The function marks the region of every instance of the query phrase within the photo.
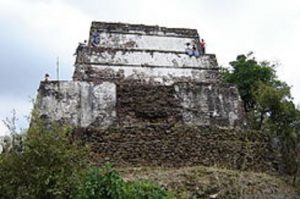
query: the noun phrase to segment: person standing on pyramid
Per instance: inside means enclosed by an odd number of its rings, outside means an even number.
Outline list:
[[[204,40],[205,39],[201,39],[200,44],[200,48],[202,56],[203,55],[206,53],[206,44]]]

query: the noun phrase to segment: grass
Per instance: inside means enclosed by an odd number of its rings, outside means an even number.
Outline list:
[[[287,182],[284,178],[268,175],[264,173],[244,172],[219,168],[213,167],[196,166],[196,167],[171,168],[155,167],[134,167],[120,168],[118,169],[125,180],[130,181],[138,179],[145,179],[157,182],[171,191],[179,198],[208,198],[209,195],[218,193],[218,199],[222,198],[226,199],[239,198],[251,199],[260,198],[278,198],[295,199],[300,198],[300,186],[293,186]]]

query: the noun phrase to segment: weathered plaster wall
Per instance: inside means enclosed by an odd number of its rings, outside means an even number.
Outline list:
[[[269,172],[282,170],[283,167],[281,163],[280,157],[276,156],[276,149],[272,147],[269,137],[260,132],[250,131],[235,129],[224,129],[209,127],[199,127],[191,125],[169,124],[171,123],[140,125],[138,123],[134,126],[128,127],[115,127],[104,130],[88,129],[77,129],[73,134],[74,138],[77,138],[91,145],[94,152],[94,159],[98,164],[108,161],[113,162],[113,164],[120,166],[128,165],[133,166],[166,166],[177,167],[198,165],[213,166],[218,166],[233,169],[249,170],[262,172],[266,171]]]
[[[196,83],[177,83],[168,86],[160,84],[146,83],[134,80],[114,82],[105,81],[98,84],[83,82],[42,82],[40,87],[37,103],[42,117],[51,121],[58,121],[63,122],[77,126],[105,128],[113,124],[122,126],[133,125],[137,123],[158,123],[181,122],[188,124],[203,126],[243,126],[245,122],[240,98],[238,96],[237,89],[233,86],[228,84],[224,85]]]
[[[37,103],[38,110],[42,118],[52,121],[56,121],[82,127],[93,126],[97,126],[106,127],[114,123],[116,119],[115,105],[116,103],[116,87],[115,83],[105,82],[95,85],[92,83],[71,81],[67,82],[59,82],[56,81],[52,82],[41,82],[38,92]]]
[[[145,50],[143,49],[152,50],[177,51],[184,51],[187,43],[191,43],[189,44],[196,43],[194,44],[200,43],[198,39],[189,38],[175,37],[171,37],[167,35],[163,36],[162,35],[158,36],[149,35],[149,33],[142,32],[141,34],[128,34],[116,33],[112,33],[100,32],[100,43],[96,46],[101,47],[121,48],[132,49],[136,49]]]
[[[176,94],[176,98],[180,100],[182,109],[181,110],[182,116],[183,121],[188,124],[198,125],[223,126],[245,126],[246,124],[243,107],[242,106],[242,101],[239,96],[238,89],[234,85],[228,84],[208,84],[186,83],[178,83],[174,85]]]
[[[209,69],[218,69],[217,61],[215,55],[205,55],[198,57],[193,56],[191,57],[187,55],[183,52],[172,52],[168,51],[164,52],[158,51],[133,51],[121,49],[98,49],[92,48],[87,50],[87,52],[84,52],[83,58],[80,63],[101,64],[109,64],[113,65],[120,64],[122,65],[151,67],[152,66],[160,67],[179,68],[195,68],[202,69],[200,68]]]
[[[129,66],[124,66],[98,65],[81,65],[76,67],[76,71],[74,74],[73,79],[76,81],[89,81],[96,82],[110,80],[138,80],[142,81],[146,83],[153,82],[159,83],[163,85],[169,85],[173,84],[177,82],[187,81],[196,82],[205,82],[214,83],[219,80],[219,72],[216,70],[192,69],[193,68],[175,68],[151,67]]]
[[[117,23],[97,22],[93,21],[92,24],[90,32],[91,33],[95,31],[102,32],[114,33],[123,34],[137,34],[144,35],[142,34],[152,35],[159,36],[157,35],[172,37],[172,36],[176,37],[195,38],[199,38],[198,33],[196,29],[178,28],[171,28],[156,26],[152,26],[140,24],[135,24]]]

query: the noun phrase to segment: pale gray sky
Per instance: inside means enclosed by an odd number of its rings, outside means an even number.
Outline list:
[[[295,103],[300,104],[300,69],[300,60],[298,55],[300,44],[300,0],[294,0],[170,0],[91,0],[87,1],[79,0],[0,0],[0,56],[1,60],[0,87],[0,120],[10,116],[11,109],[16,109],[17,115],[20,119],[20,126],[27,126],[24,116],[29,114],[31,107],[30,99],[34,98],[40,81],[46,72],[55,78],[55,69],[56,57],[59,56],[61,61],[61,79],[71,79],[74,59],[72,55],[79,41],[87,39],[91,21],[123,22],[174,27],[196,28],[201,36],[207,40],[207,52],[216,54],[220,65],[227,66],[229,61],[234,60],[238,54],[254,51],[257,60],[270,60],[280,63],[278,70],[279,78],[292,85],[292,94],[295,98]],[[0,122],[0,135],[5,132],[3,124]]]

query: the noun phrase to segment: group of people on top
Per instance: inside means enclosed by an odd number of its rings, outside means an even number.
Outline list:
[[[203,55],[207,52],[205,52],[206,44],[203,38],[202,40],[201,38],[200,43],[200,48],[198,51],[198,47],[197,49],[196,44],[186,43],[186,46],[185,53],[191,57],[193,56],[198,57],[201,55]]]

